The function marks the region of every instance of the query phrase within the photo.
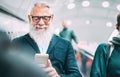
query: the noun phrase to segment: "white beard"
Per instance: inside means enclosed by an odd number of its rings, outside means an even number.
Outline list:
[[[39,48],[39,49],[44,48],[45,50],[44,51],[46,52],[48,48],[50,42],[53,35],[53,28],[50,26],[48,27],[46,31],[36,31],[32,25],[30,25],[30,33],[29,33],[31,37],[32,39],[33,37],[33,39],[37,44]],[[42,49],[42,51],[43,51],[43,50]]]

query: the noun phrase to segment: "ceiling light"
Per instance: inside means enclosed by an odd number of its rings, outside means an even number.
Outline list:
[[[86,20],[85,23],[87,24],[91,24],[91,21],[90,20]]]
[[[70,9],[71,9],[75,8],[75,4],[73,3],[69,3],[71,4],[68,4],[67,8]]]
[[[108,27],[112,27],[112,25],[113,27],[112,22],[107,22],[106,25]]]
[[[67,20],[67,24],[70,25],[72,24],[72,21],[71,20]]]
[[[104,1],[102,4],[103,7],[105,8],[109,7],[110,3],[108,1]]]
[[[118,5],[116,6],[118,7],[116,7],[119,12],[120,10],[120,4]]]
[[[86,0],[87,1],[83,1],[82,4],[83,7],[88,7],[90,4],[90,2]]]

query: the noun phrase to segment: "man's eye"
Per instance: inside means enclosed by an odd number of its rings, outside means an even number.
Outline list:
[[[34,18],[34,20],[38,20],[38,18]]]
[[[50,18],[46,16],[44,18],[45,20],[49,20]]]
[[[36,21],[40,19],[36,17],[33,17],[34,18],[32,19]]]

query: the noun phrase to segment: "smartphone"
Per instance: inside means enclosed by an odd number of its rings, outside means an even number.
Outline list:
[[[42,67],[44,67],[48,66],[48,59],[49,55],[47,54],[35,54],[35,62]]]

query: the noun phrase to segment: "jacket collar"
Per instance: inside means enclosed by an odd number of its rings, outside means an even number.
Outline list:
[[[34,49],[36,52],[36,53],[40,53],[40,51],[37,44],[35,42],[30,36],[31,35],[27,34],[26,33],[25,38],[28,42]],[[53,49],[58,40],[57,38],[58,36],[54,34],[51,40],[47,50],[47,53],[50,53],[52,49],[52,47]]]
[[[120,37],[113,37],[112,41],[111,42],[115,45],[116,45],[120,46]]]
[[[40,51],[37,45],[33,39],[32,39],[28,33],[27,35],[26,33],[25,38],[28,42],[34,49],[36,52],[36,53],[40,53]]]
[[[51,40],[48,48],[47,53],[50,53],[51,51],[57,43],[58,39],[57,36],[58,38],[58,36],[54,34]]]

